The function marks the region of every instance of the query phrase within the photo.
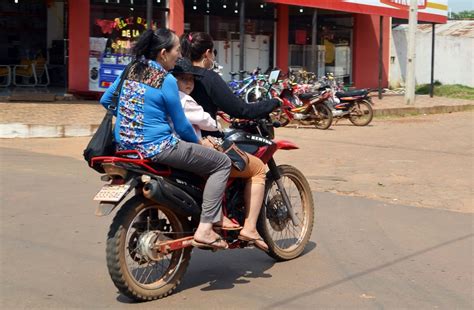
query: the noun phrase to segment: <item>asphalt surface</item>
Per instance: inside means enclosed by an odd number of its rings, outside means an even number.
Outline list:
[[[330,193],[314,192],[316,207],[316,221],[311,241],[303,255],[292,261],[276,263],[260,250],[249,249],[212,253],[195,250],[189,267],[178,292],[167,298],[153,302],[136,304],[119,294],[109,278],[105,262],[105,246],[106,234],[112,217],[98,218],[94,216],[95,203],[91,200],[102,184],[98,175],[78,159],[42,154],[16,149],[0,148],[1,160],[0,207],[1,217],[0,244],[1,248],[0,293],[2,309],[71,308],[91,309],[96,308],[179,308],[196,309],[239,308],[252,309],[289,308],[316,309],[320,308],[387,309],[403,308],[414,309],[473,309],[473,214],[384,203],[363,198],[338,196]]]

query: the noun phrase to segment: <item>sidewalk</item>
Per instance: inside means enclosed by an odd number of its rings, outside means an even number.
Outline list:
[[[105,113],[105,109],[96,101],[60,101],[52,103],[44,103],[0,102],[0,138],[22,138],[45,137],[61,137],[90,136],[95,132]],[[416,105],[407,107],[404,103],[404,96],[385,96],[381,101],[375,96],[373,97],[375,116],[425,114],[454,112],[473,108],[474,101],[439,97],[431,98],[425,95],[416,97]]]

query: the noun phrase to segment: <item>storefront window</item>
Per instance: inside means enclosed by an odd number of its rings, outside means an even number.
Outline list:
[[[353,19],[352,14],[348,13],[318,9],[317,14],[316,48],[315,53],[316,62],[314,68],[312,65],[312,31],[313,9],[293,6],[290,7],[289,50],[289,66],[295,68],[302,68],[312,72],[316,72],[318,76],[322,76],[328,73],[332,73],[336,76],[343,79],[347,82],[351,82],[352,52],[352,39]]]
[[[89,77],[89,90],[94,91],[104,91],[121,73],[127,64],[132,60],[131,51],[134,44],[143,31],[147,29],[146,10],[146,0],[91,0],[90,26]],[[164,27],[166,22],[166,1],[153,1],[153,19],[152,23],[154,27]]]
[[[222,71],[222,75],[225,80],[230,80],[229,72],[239,70],[240,66],[240,1],[220,0],[185,0],[185,32],[191,32],[201,31],[208,32],[213,37],[216,50],[217,50],[217,61],[223,67]],[[274,15],[275,5],[264,2],[255,0],[257,1],[246,1],[245,6],[245,19],[244,70],[251,71],[258,67],[265,71],[273,66],[273,58],[274,26],[275,20]]]

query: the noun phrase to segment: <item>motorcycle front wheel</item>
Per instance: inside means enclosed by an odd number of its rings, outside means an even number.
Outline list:
[[[280,165],[278,168],[280,172],[283,185],[292,206],[293,211],[297,220],[297,226],[294,225],[289,215],[288,210],[276,182],[270,172],[267,175],[264,203],[259,218],[257,226],[259,232],[269,247],[268,255],[279,261],[284,261],[293,259],[297,257],[302,253],[310,238],[313,229],[314,219],[314,205],[313,198],[309,184],[303,174],[293,166],[285,165]]]
[[[245,93],[245,102],[248,103],[252,103],[260,101],[267,99],[271,99],[271,97],[266,88],[265,88],[261,86],[255,86],[251,88]]]
[[[174,251],[168,254],[161,254],[153,250],[153,245],[158,241],[165,241],[185,237],[188,229],[187,223],[165,207],[154,203],[140,196],[135,196],[124,204],[114,218],[109,230],[106,250],[108,271],[113,282],[122,294],[136,301],[147,301],[162,298],[171,294],[177,287],[188,266],[192,248],[190,247]]]
[[[365,100],[357,102],[356,102],[352,108],[351,108],[349,116],[349,120],[356,126],[365,126],[369,124],[372,120],[373,118],[373,110],[371,104]]]
[[[314,126],[318,129],[326,130],[327,129],[331,126],[333,120],[333,116],[331,110],[323,103],[318,103],[313,106],[314,107],[311,117],[313,118],[313,122]]]
[[[287,114],[281,109],[283,108],[279,108],[270,113],[270,117],[273,121],[277,121],[280,123],[280,127],[283,127],[289,124],[290,120]]]

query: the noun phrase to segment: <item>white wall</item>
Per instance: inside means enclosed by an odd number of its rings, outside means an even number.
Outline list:
[[[437,34],[435,38],[435,64],[434,79],[439,81],[444,84],[460,84],[474,87],[474,38],[465,36],[459,36],[439,35]],[[407,29],[402,29],[396,28],[392,29],[390,57],[390,68],[389,83],[391,87],[396,88],[404,85],[406,70],[407,38]],[[431,69],[431,42],[432,36],[431,31],[427,32],[422,32],[418,31],[416,39],[416,57],[415,61],[416,71],[415,75],[417,84],[423,84],[430,83]]]

